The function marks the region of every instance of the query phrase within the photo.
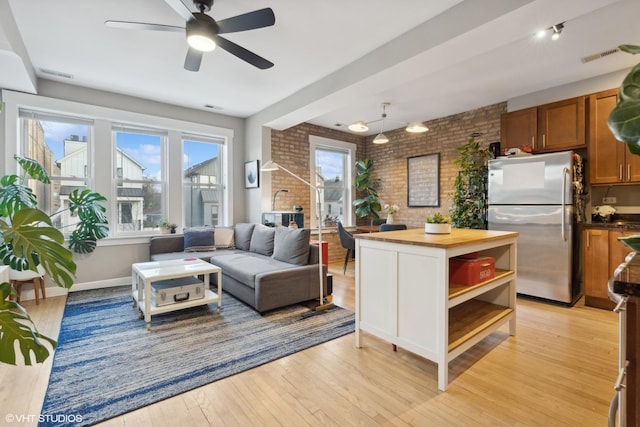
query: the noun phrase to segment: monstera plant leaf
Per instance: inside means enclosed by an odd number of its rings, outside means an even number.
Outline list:
[[[15,342],[18,342],[20,351],[24,359],[25,365],[33,365],[33,356],[36,363],[42,363],[50,354],[48,347],[42,341],[48,342],[53,350],[57,345],[56,341],[41,334],[37,330],[35,325],[24,308],[17,303],[8,299],[11,294],[15,292],[10,284],[6,282],[0,285],[0,362],[15,365],[16,359]]]
[[[617,104],[611,113],[608,119],[608,124],[611,131],[618,140],[627,144],[631,152],[636,155],[640,155],[640,62],[628,74],[623,81],[619,91],[619,99]],[[622,45],[618,47],[623,51],[632,54],[640,54],[640,46],[628,45]]]

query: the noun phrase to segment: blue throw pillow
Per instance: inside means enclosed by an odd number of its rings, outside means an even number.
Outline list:
[[[192,228],[184,230],[184,252],[202,252],[213,251],[215,250],[214,239],[214,231],[210,228]]]

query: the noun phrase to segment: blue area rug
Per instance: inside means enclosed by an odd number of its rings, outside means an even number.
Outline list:
[[[215,314],[215,304],[154,316],[151,331],[146,330],[144,321],[138,319],[138,310],[132,308],[131,287],[120,287],[70,293],[66,305],[48,387],[42,409],[40,426],[91,425],[291,354],[350,333],[354,331],[354,313],[338,307],[316,314],[303,305],[296,305],[261,315],[229,294],[224,294],[221,314]]]

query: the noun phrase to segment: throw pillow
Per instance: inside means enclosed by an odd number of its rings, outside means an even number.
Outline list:
[[[307,265],[309,257],[310,229],[297,229],[286,227],[278,227],[275,232],[273,258],[277,260],[297,265]]]
[[[184,252],[200,252],[213,251],[215,250],[214,239],[214,231],[210,228],[189,228],[184,230]]]
[[[254,228],[250,243],[250,252],[258,253],[266,256],[270,256],[273,254],[274,246],[274,239],[275,229],[261,224],[257,224]]]
[[[233,227],[219,227],[215,226],[214,229],[214,243],[216,248],[219,249],[234,248],[234,231]]]
[[[249,251],[251,239],[255,225],[251,223],[239,223],[235,225],[234,237],[235,243],[235,247],[240,250]]]

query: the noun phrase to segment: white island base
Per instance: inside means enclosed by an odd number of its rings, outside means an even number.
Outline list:
[[[379,233],[356,234],[356,347],[362,347],[362,330],[437,363],[438,367],[438,389],[445,391],[448,384],[448,363],[507,322],[510,335],[516,335],[516,241],[518,233],[480,230],[453,229],[451,235],[425,235],[423,228]],[[449,283],[449,258],[477,251],[483,256],[493,256],[496,261],[496,274],[494,278],[473,286]]]

